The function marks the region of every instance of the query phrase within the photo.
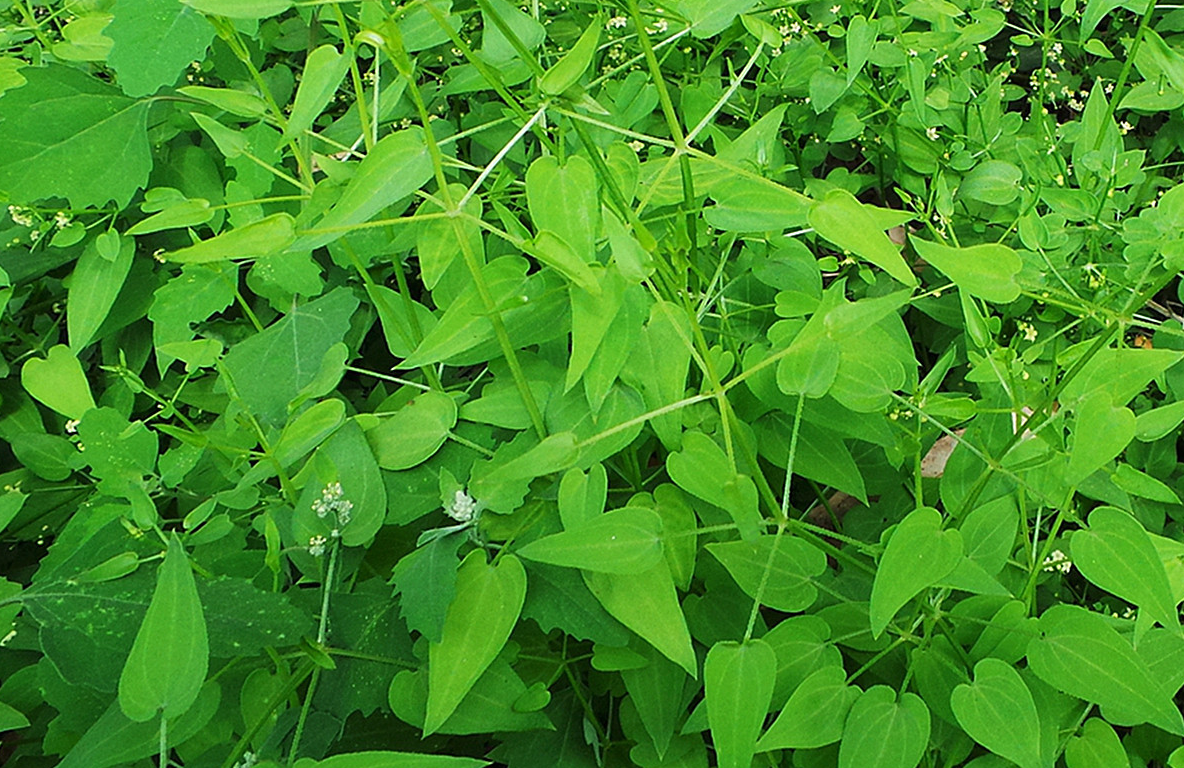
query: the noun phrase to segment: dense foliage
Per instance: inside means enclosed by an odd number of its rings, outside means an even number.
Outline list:
[[[1176,276],[1184,266],[1184,10],[1135,0],[667,0],[416,0],[400,5],[374,0],[0,0],[0,189],[9,211],[0,228],[0,547],[0,762],[17,768],[117,766],[395,768],[775,767],[822,768],[1183,766],[1184,515],[1178,445],[1184,413],[1184,341]]]

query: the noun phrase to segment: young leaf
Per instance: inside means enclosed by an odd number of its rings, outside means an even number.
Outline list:
[[[598,180],[592,163],[580,155],[570,156],[562,167],[553,155],[545,155],[535,160],[528,169],[525,176],[528,209],[537,232],[549,231],[569,246],[580,261],[591,264],[595,259],[595,242],[600,233],[601,207],[597,194]]]
[[[307,58],[288,121],[283,133],[283,140],[300,138],[325,108],[333,97],[350,64],[350,56],[339,53],[334,45],[325,44],[312,51]]]
[[[883,269],[896,280],[909,286],[917,285],[917,279],[901,255],[899,249],[877,225],[875,217],[851,193],[844,190],[835,190],[811,206],[807,217],[808,223],[822,237]]]
[[[583,571],[582,575],[589,589],[609,614],[636,633],[693,677],[697,676],[697,666],[689,632],[668,567],[662,561],[646,572],[635,574],[611,574]]]
[[[561,94],[577,83],[583,74],[591,64],[598,45],[602,21],[600,16],[593,18],[578,40],[566,54],[539,78],[539,88],[545,95],[552,96]]]
[[[442,446],[457,420],[457,407],[454,399],[440,392],[428,391],[418,395],[380,424],[367,432],[367,437],[374,450],[379,466],[389,470],[399,470],[411,468],[427,460]]]
[[[95,405],[86,377],[76,356],[65,345],[56,345],[48,350],[46,359],[30,358],[21,369],[21,384],[31,396],[53,410],[71,419],[79,419]]]
[[[1177,735],[1184,735],[1184,719],[1176,705],[1131,646],[1103,617],[1080,606],[1059,603],[1045,611],[1039,621],[1040,636],[1030,643],[1027,650],[1028,665],[1041,680],[1070,695],[1130,714],[1138,722],[1148,722]]]
[[[847,55],[846,70],[846,83],[848,87],[852,84],[866,63],[876,39],[878,30],[878,23],[870,22],[861,15],[855,15],[849,22],[846,39],[846,51]]]
[[[289,214],[279,213],[219,234],[214,237],[175,251],[167,252],[161,256],[166,260],[184,264],[197,264],[239,259],[259,258],[281,251],[295,239],[294,221]]]
[[[526,574],[520,561],[512,554],[502,555],[496,565],[487,564],[484,549],[476,549],[467,555],[457,572],[456,595],[448,610],[440,641],[431,643],[429,650],[429,688],[424,727],[425,735],[436,732],[457,707],[476,681],[502,650],[519,617],[526,593]]]
[[[121,238],[113,233],[104,233],[97,237],[113,237],[117,243],[115,259],[108,259],[101,254],[96,240],[90,242],[80,256],[71,277],[71,282],[67,300],[67,327],[71,350],[77,353],[89,344],[110,312],[131,268],[135,249],[134,240],[126,237]]]
[[[930,735],[930,713],[922,699],[911,693],[903,693],[898,702],[896,692],[887,686],[879,685],[866,690],[853,705],[847,718],[839,750],[838,768],[915,768],[923,757]]]
[[[529,246],[528,252],[543,264],[556,270],[575,286],[599,298],[600,286],[596,274],[564,239],[549,230],[541,230]]]
[[[625,507],[602,514],[576,528],[538,539],[518,549],[517,554],[521,557],[555,565],[605,573],[632,574],[643,572],[661,562],[663,557],[661,520],[654,511],[640,507]]]
[[[691,359],[691,338],[690,323],[685,313],[669,302],[659,301],[652,305],[648,322],[634,346],[621,376],[625,382],[633,384],[641,393],[648,409],[656,409],[666,406],[683,398]],[[673,450],[679,447],[682,430],[681,416],[677,412],[654,417],[651,421],[652,427],[667,448]]]
[[[923,259],[946,275],[961,289],[984,300],[999,303],[1013,302],[1019,295],[1021,289],[1014,279],[1022,269],[1021,258],[1009,247],[995,242],[960,248],[951,247],[913,237],[910,242]]]
[[[763,535],[751,542],[741,541],[708,544],[706,549],[721,562],[747,595],[755,599],[763,582],[765,587],[761,595],[762,603],[777,610],[788,612],[800,612],[812,605],[817,597],[817,590],[812,581],[826,570],[826,557],[823,552],[798,537]]]
[[[1098,390],[1074,406],[1076,415],[1065,480],[1072,484],[1080,483],[1121,453],[1135,437],[1135,417],[1132,411],[1124,406],[1114,404],[1106,392]]]
[[[1184,422],[1184,400],[1179,400],[1170,404],[1149,410],[1137,415],[1135,423],[1135,438],[1141,441],[1151,442],[1159,439],[1169,434]]]
[[[961,534],[956,530],[941,530],[942,516],[935,508],[922,507],[909,514],[898,524],[889,541],[876,573],[871,596],[869,610],[872,632],[878,638],[900,608],[924,589],[936,583],[955,569],[963,554]]]
[[[711,226],[725,231],[750,232],[782,231],[805,224],[812,201],[800,193],[769,180],[749,177],[727,172],[723,166],[710,166],[720,168],[721,178],[705,192],[718,204],[705,209],[704,218]]]
[[[174,532],[171,537],[152,598],[119,679],[118,696],[121,709],[130,720],[143,723],[159,714],[167,720],[183,715],[196,700],[206,677],[210,655],[206,623],[192,570],[182,544]]]
[[[1070,542],[1073,561],[1084,577],[1098,586],[1138,606],[1168,629],[1179,627],[1176,604],[1163,562],[1153,542],[1141,523],[1131,514],[1115,507],[1103,506],[1095,509],[1089,515],[1089,529],[1074,531]]]
[[[862,693],[857,687],[847,685],[846,673],[842,666],[827,665],[816,670],[807,676],[795,690],[776,719],[757,744],[757,749],[762,752],[777,749],[814,749],[839,741],[843,733],[843,725],[854,702]]]
[[[106,61],[116,72],[118,84],[127,95],[135,97],[152,95],[163,86],[172,86],[191,63],[202,60],[215,34],[213,25],[193,9],[172,0],[121,0],[115,9],[113,20],[102,32],[114,42]]]
[[[771,699],[776,669],[776,657],[772,648],[761,639],[753,639],[742,642],[720,642],[713,645],[707,655],[704,667],[705,698],[709,723],[719,768],[750,768],[756,748],[756,743]]]
[[[1066,745],[1064,755],[1067,768],[1110,768],[1110,766],[1122,766],[1124,762],[1129,762],[1126,750],[1112,726],[1104,720],[1094,717],[1085,722],[1079,735],[1071,737]]]
[[[950,703],[958,722],[971,737],[993,752],[1013,762],[1021,768],[1043,768],[1040,744],[1040,720],[1032,694],[1012,665],[995,658],[986,658],[976,664],[974,683],[958,685],[952,692]]]

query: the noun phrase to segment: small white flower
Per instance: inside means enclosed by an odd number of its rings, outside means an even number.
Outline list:
[[[1058,549],[1053,551],[1042,563],[1042,570],[1049,572],[1057,571],[1063,574],[1067,574],[1072,569],[1072,564],[1063,551]]]
[[[841,10],[841,5],[837,4],[830,8],[830,14],[837,15]]]
[[[665,34],[668,29],[668,22],[664,19],[657,19],[651,27],[647,27],[646,30],[648,34]]]
[[[54,217],[55,226],[59,229],[63,229],[71,223],[71,217],[64,211],[58,211]]]
[[[926,129],[926,135],[930,140],[935,141],[939,138],[938,128],[932,126]]]
[[[608,20],[605,26],[606,30],[620,29],[626,27],[628,23],[627,17],[621,16],[614,16]]]
[[[64,426],[65,431],[69,434],[77,434],[77,428],[80,424],[80,420],[76,419],[69,419]]]
[[[452,503],[444,510],[446,515],[459,522],[465,523],[470,522],[478,515],[478,505],[476,501],[463,490],[456,490]]]
[[[639,140],[634,140],[627,145],[636,152],[641,152],[644,148],[644,143]]]
[[[328,539],[322,535],[317,535],[310,538],[307,548],[311,556],[318,557],[324,554]]]

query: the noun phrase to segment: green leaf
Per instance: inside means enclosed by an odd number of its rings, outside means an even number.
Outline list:
[[[616,619],[609,615],[588,589],[578,571],[537,563],[528,563],[526,567],[530,585],[522,614],[523,618],[533,619],[545,633],[557,628],[573,637],[598,643],[622,646],[629,642],[630,634]]]
[[[801,612],[814,603],[818,593],[813,581],[826,570],[826,556],[818,549],[799,538],[790,536],[762,535],[752,542],[742,541],[708,544],[706,548],[728,571],[748,596],[757,599],[759,593],[762,604],[784,612]],[[765,590],[759,591],[763,582]]]
[[[1019,167],[1012,163],[1001,160],[987,160],[974,167],[963,179],[957,191],[958,198],[965,198],[997,206],[1006,205],[1016,200],[1019,195],[1023,174]]]
[[[211,208],[208,200],[202,199],[193,199],[180,201],[138,222],[127,230],[125,234],[134,236],[153,233],[175,228],[191,227],[206,223],[214,217],[215,213]]]
[[[184,86],[177,89],[178,92],[211,105],[219,109],[241,117],[254,118],[261,118],[268,112],[268,105],[262,98],[252,93],[234,88],[216,88],[204,86]]]
[[[896,692],[887,686],[879,685],[867,690],[853,705],[847,718],[839,750],[838,768],[915,768],[923,756],[930,736],[930,713],[921,698],[911,693],[902,693],[898,703]]]
[[[278,213],[222,233],[214,237],[184,248],[164,253],[161,257],[168,261],[186,264],[208,263],[236,259],[261,258],[281,251],[295,240],[295,225],[292,217],[285,213]]]
[[[181,0],[184,4],[208,15],[250,20],[266,18],[280,14],[293,6],[293,0]]]
[[[53,64],[46,67],[29,67],[21,71],[27,82],[23,87],[6,91],[0,102],[0,141],[7,149],[0,163],[0,189],[12,203],[27,203],[51,197],[65,197],[74,208],[100,206],[112,200],[118,208],[125,208],[135,191],[146,184],[152,161],[146,126],[149,102],[129,99],[112,87],[76,68]]]
[[[339,754],[309,765],[305,765],[298,761],[299,768],[480,768],[489,765],[488,761],[466,757],[458,757],[436,754],[427,754],[381,751],[370,751]]]
[[[601,16],[596,16],[567,53],[539,78],[539,88],[545,95],[552,96],[561,94],[577,83],[581,77],[591,64],[598,45],[602,23]]]
[[[874,214],[850,193],[844,190],[833,190],[810,207],[807,217],[808,223],[821,236],[843,249],[847,250],[881,268],[898,281],[909,286],[917,285],[917,279],[901,255],[899,247],[895,245],[878,225]]]
[[[1022,267],[1021,258],[1009,247],[995,242],[960,248],[951,247],[913,237],[910,241],[920,257],[946,275],[961,289],[979,298],[997,303],[1009,303],[1019,297],[1020,288],[1015,279]]]
[[[691,327],[686,313],[669,302],[659,301],[652,305],[648,322],[634,346],[621,373],[622,380],[635,386],[641,393],[647,408],[655,410],[669,405],[684,398],[691,357]],[[653,417],[649,423],[667,448],[672,450],[679,447],[682,430],[681,416],[676,412]]]
[[[1086,721],[1082,727],[1080,734],[1070,737],[1065,747],[1064,756],[1067,768],[1109,768],[1113,766],[1122,766],[1125,761],[1129,766],[1129,761],[1125,748],[1111,725],[1102,719],[1094,717]]]
[[[286,407],[319,374],[326,351],[344,339],[358,302],[347,288],[338,288],[321,298],[293,308],[287,315],[264,330],[235,345],[225,356],[221,369],[231,378],[237,394],[256,416],[270,423],[279,424],[286,422]]]
[[[288,120],[282,136],[283,140],[299,139],[330,102],[349,67],[351,57],[339,53],[334,45],[326,44],[315,49],[308,55]]]
[[[367,221],[383,209],[408,197],[432,177],[432,165],[421,130],[409,129],[386,135],[376,143],[359,165],[335,204],[316,224],[312,231],[297,238],[288,249],[294,251],[309,251],[335,241],[351,228]],[[239,0],[226,0],[235,3]]]
[[[1184,720],[1171,698],[1128,642],[1103,617],[1080,606],[1059,603],[1046,610],[1039,621],[1040,636],[1030,643],[1027,650],[1028,665],[1041,680],[1070,695],[1130,714],[1140,722],[1149,722],[1174,734],[1184,735]]]
[[[529,247],[529,253],[545,265],[555,269],[574,285],[595,296],[600,294],[600,286],[597,277],[590,266],[582,260],[572,247],[564,240],[553,232],[544,229],[534,238]]]
[[[757,749],[762,752],[777,749],[814,749],[839,741],[843,733],[843,725],[853,704],[862,692],[856,687],[848,686],[846,673],[842,666],[826,665],[812,672],[797,687],[774,722],[757,743]]]
[[[1089,360],[1076,376],[1067,383],[1061,393],[1060,401],[1063,406],[1073,407],[1095,393],[1106,393],[1115,406],[1125,405],[1138,394],[1155,378],[1184,358],[1184,353],[1163,349],[1146,350],[1127,348],[1109,348],[1102,350]]]
[[[846,82],[848,87],[852,84],[866,63],[876,39],[878,31],[878,23],[870,23],[861,15],[853,16],[848,25],[846,40]]]
[[[763,527],[763,519],[760,514],[753,481],[747,475],[738,475],[723,450],[710,438],[699,432],[686,432],[683,436],[682,450],[668,455],[666,461],[667,470],[672,480],[689,493],[728,511],[736,523],[743,538],[747,541],[754,541]]]
[[[1163,562],[1153,542],[1141,523],[1130,513],[1114,507],[1102,506],[1090,512],[1088,529],[1075,531],[1070,542],[1073,563],[1087,579],[1103,589],[1135,604],[1164,626],[1172,630],[1179,626],[1176,604]]]
[[[1106,392],[1099,390],[1078,403],[1074,408],[1076,415],[1073,431],[1073,437],[1065,479],[1072,484],[1080,483],[1120,454],[1135,437],[1135,417],[1129,408],[1114,405]]]
[[[112,309],[130,271],[135,251],[135,243],[131,238],[121,237],[113,233],[103,233],[90,242],[79,257],[72,275],[67,301],[67,327],[71,350],[77,353],[90,343]],[[109,259],[102,254],[98,245],[99,238],[114,238],[116,255],[114,259]]]
[[[21,384],[32,397],[53,410],[71,419],[79,419],[95,405],[86,377],[76,356],[65,345],[56,345],[48,350],[46,359],[30,358],[21,369]]]
[[[713,227],[726,231],[749,232],[782,231],[805,224],[812,201],[800,193],[769,180],[755,178],[727,172],[720,166],[721,180],[711,185],[706,192],[717,204],[704,210],[704,219]]]
[[[1176,429],[1184,420],[1184,399],[1163,406],[1146,411],[1137,415],[1135,422],[1135,439],[1146,442],[1152,442],[1166,436]]]
[[[329,438],[317,451],[314,460],[328,464],[335,469],[335,479],[342,484],[344,497],[353,504],[348,522],[341,523],[341,541],[346,546],[368,545],[382,525],[387,509],[387,498],[381,472],[363,432],[356,419],[350,419]],[[318,495],[322,487],[311,483],[308,487],[312,496]],[[309,510],[313,499],[307,498]]]
[[[596,292],[585,290],[578,286],[571,287],[568,292],[572,310],[572,351],[565,380],[565,391],[570,390],[581,378],[596,354],[623,305],[628,283],[619,270],[613,267],[605,268],[584,266],[591,271],[596,283]]]
[[[440,642],[448,609],[455,596],[458,565],[457,553],[459,548],[469,537],[465,531],[458,531],[433,538],[401,559],[394,567],[391,580],[395,587],[395,593],[403,595],[399,602],[401,613],[409,629],[417,631],[432,642]]]
[[[692,36],[698,39],[704,39],[719,34],[733,24],[737,17],[748,11],[756,4],[756,0],[720,0],[719,2],[705,3],[693,2],[685,3],[683,9],[692,25]]]
[[[0,732],[24,728],[29,726],[29,721],[21,712],[7,704],[0,702]]]
[[[635,640],[631,644],[631,651],[648,662],[640,667],[621,670],[621,675],[630,698],[636,707],[638,715],[646,731],[650,735],[655,751],[660,757],[665,755],[683,712],[681,707],[684,689],[690,681],[685,671],[649,645]]]
[[[545,155],[532,162],[525,176],[528,209],[537,231],[552,233],[569,246],[579,260],[589,263],[595,260],[595,242],[599,234],[601,208],[597,193],[598,180],[592,163],[580,155],[570,156],[562,167],[553,155]]]
[[[478,549],[471,552],[462,563],[457,574],[456,597],[449,607],[440,641],[431,643],[429,651],[429,689],[424,728],[425,735],[436,732],[457,707],[476,681],[501,651],[517,621],[525,598],[526,575],[521,563],[514,555],[502,555],[496,565],[486,564],[484,550]]]
[[[374,450],[379,466],[389,470],[407,469],[416,466],[431,457],[444,443],[457,420],[457,409],[455,400],[447,395],[437,391],[429,391],[418,395],[380,424],[367,432],[367,437]]]
[[[434,289],[458,256],[462,256],[465,243],[480,263],[485,263],[485,250],[480,228],[477,223],[482,217],[483,205],[480,195],[472,195],[460,210],[466,215],[462,216],[427,219],[419,223],[416,246],[423,283],[430,289]],[[445,209],[434,200],[426,198],[417,211],[418,215],[437,214]],[[461,184],[451,184],[448,189],[454,201],[463,199],[467,189]]]
[[[463,735],[487,733],[491,731],[505,732],[555,729],[546,715],[534,710],[523,711],[515,706],[520,700],[531,698],[531,691],[502,655],[492,663],[479,678],[451,716],[441,726],[438,733]],[[427,673],[403,671],[393,677],[388,693],[388,701],[395,715],[416,727],[422,727],[426,710],[427,694]],[[539,682],[542,694],[549,700],[549,693]]]
[[[174,532],[170,539],[167,553],[159,570],[156,588],[119,679],[118,696],[121,709],[130,720],[143,723],[159,714],[167,720],[183,715],[197,699],[206,676],[209,660],[209,646],[206,623],[193,574],[183,547]]]
[[[640,507],[625,507],[602,514],[575,528],[538,539],[516,550],[520,557],[554,565],[606,573],[629,574],[644,572],[663,560],[661,519],[652,510]]]
[[[1040,721],[1035,702],[1030,691],[1012,665],[995,658],[986,658],[976,663],[974,684],[961,684],[953,690],[950,703],[959,724],[971,737],[996,754],[1013,762],[1021,768],[1043,768],[1040,744]]]
[[[214,27],[203,17],[191,8],[172,0],[118,0],[114,10],[114,19],[103,33],[115,42],[106,61],[116,72],[118,84],[127,95],[137,97],[151,95],[164,86],[172,86],[193,61],[201,61],[215,34]]]
[[[720,642],[713,645],[707,655],[704,667],[705,701],[718,765],[722,768],[747,768],[751,765],[757,741],[771,699],[776,668],[776,657],[772,648],[762,640],[755,639],[742,642]]]
[[[407,357],[416,346],[417,335],[409,319],[407,308],[409,304],[419,326],[420,334],[431,330],[437,319],[427,307],[420,303],[411,299],[405,299],[398,293],[384,286],[366,284],[365,289],[378,314],[388,349],[396,357]]]
[[[900,608],[924,589],[936,583],[954,570],[963,555],[962,535],[956,530],[942,530],[942,514],[930,507],[921,507],[909,514],[898,524],[889,541],[876,573],[870,601],[869,613],[873,635],[879,637]]]
[[[591,592],[611,615],[685,670],[692,677],[696,676],[697,666],[689,632],[668,567],[664,562],[647,571],[636,574],[611,574],[582,571],[583,578]]]
[[[519,40],[529,52],[534,50],[545,40],[546,34],[544,26],[531,16],[505,0],[486,0],[480,4],[483,23],[482,43],[481,54],[493,65],[499,67],[509,63],[518,57],[517,52],[493,17],[495,15]]]

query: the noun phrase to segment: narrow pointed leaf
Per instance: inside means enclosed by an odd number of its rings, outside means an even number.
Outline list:
[[[910,286],[917,284],[917,280],[902,256],[899,249],[878,225],[875,216],[864,207],[851,193],[844,190],[831,191],[824,199],[814,203],[809,210],[808,223],[820,235],[841,248],[847,250],[881,268],[898,281]]]
[[[640,507],[625,507],[598,516],[574,529],[541,538],[519,549],[516,554],[524,558],[554,565],[607,573],[629,574],[644,572],[663,560],[661,520],[654,511]]]
[[[188,247],[165,253],[161,257],[169,261],[185,264],[209,263],[237,259],[259,258],[282,250],[295,240],[295,227],[293,218],[287,213],[278,213],[243,226],[232,229]]]
[[[607,612],[652,645],[693,677],[697,676],[697,665],[689,632],[668,567],[662,561],[649,570],[636,574],[608,574],[583,571],[584,580],[590,590]]]
[[[315,49],[308,55],[286,128],[283,134],[283,140],[299,138],[311,125],[330,102],[349,67],[350,56],[339,53],[334,45],[326,44]]]
[[[757,741],[772,695],[777,663],[773,649],[761,639],[742,642],[721,642],[714,645],[708,653],[704,667],[705,697],[708,717],[719,768],[747,768],[751,765]]]
[[[989,243],[960,248],[951,247],[917,238],[910,241],[921,257],[948,277],[961,289],[979,298],[996,303],[1005,303],[1013,301],[1019,296],[1020,288],[1015,279],[1022,267],[1021,259],[1012,248],[998,243]]]
[[[542,76],[539,81],[540,91],[549,96],[561,94],[576,83],[591,64],[598,44],[602,21],[600,17],[595,17],[571,49]]]

